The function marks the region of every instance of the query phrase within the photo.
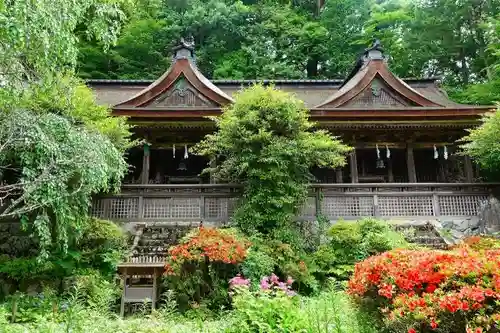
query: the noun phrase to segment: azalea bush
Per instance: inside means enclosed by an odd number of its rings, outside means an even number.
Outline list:
[[[496,237],[488,236],[472,236],[465,239],[459,244],[454,247],[459,248],[466,247],[471,248],[475,250],[483,250],[496,249],[500,249],[500,238]]]
[[[239,265],[245,260],[250,243],[234,229],[220,229],[200,227],[191,231],[181,240],[179,244],[169,249],[167,262],[165,266],[165,286],[175,292],[180,309],[184,311],[190,308],[207,308],[211,310],[218,310],[229,305],[228,287],[230,278],[234,277],[240,270]]]
[[[424,250],[417,251],[409,250],[395,250],[371,257],[356,265],[354,274],[349,283],[349,292],[364,303],[368,302],[377,306],[387,326],[394,331],[399,332],[409,331],[409,333],[434,331],[441,332],[496,332],[500,323],[500,250],[475,250],[468,246],[450,251]]]

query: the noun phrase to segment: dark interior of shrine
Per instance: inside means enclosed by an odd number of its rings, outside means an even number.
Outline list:
[[[202,171],[208,166],[208,160],[204,157],[189,153],[189,148],[183,146],[175,148],[175,153],[173,148],[150,148],[149,184],[193,184],[208,183],[210,179],[209,175],[202,175]],[[127,162],[131,165],[129,173],[126,178],[125,183],[133,184],[141,182],[141,175],[143,159],[143,149],[131,149],[127,156]]]
[[[149,184],[193,184],[210,183],[210,175],[201,173],[208,166],[209,162],[205,157],[192,154],[186,145],[166,147],[150,147],[149,152],[149,174],[147,178]],[[358,178],[357,183],[409,183],[407,160],[407,151],[403,148],[393,148],[384,146],[369,148],[356,148],[356,158]],[[442,146],[434,149],[433,147],[419,148],[413,149],[413,157],[417,182],[421,183],[438,182],[465,182],[465,171],[462,157],[457,153],[455,148],[451,146],[446,149]],[[352,158],[346,158],[346,164],[339,170],[327,168],[313,168],[311,171],[314,177],[313,182],[322,183],[352,183],[351,174]],[[130,165],[128,174],[124,182],[126,184],[140,184],[143,165],[143,159],[144,155],[143,148],[138,147],[130,150],[127,155],[127,160]]]

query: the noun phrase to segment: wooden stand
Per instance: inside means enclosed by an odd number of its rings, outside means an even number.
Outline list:
[[[162,263],[125,263],[118,266],[118,271],[123,282],[123,288],[120,311],[120,314],[123,318],[125,311],[125,303],[138,303],[151,302],[151,307],[153,311],[156,306],[158,286],[158,278],[162,275],[164,264]],[[127,283],[130,276],[143,276],[145,277],[152,276],[152,284],[148,284],[132,285]]]

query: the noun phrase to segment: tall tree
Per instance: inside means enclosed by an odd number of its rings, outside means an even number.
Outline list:
[[[96,39],[106,46],[113,44],[125,17],[124,10],[132,3],[116,0],[37,0],[0,0],[0,71],[3,87],[0,91],[0,218],[18,218],[30,227],[40,246],[40,256],[46,258],[51,250],[65,250],[69,242],[76,237],[88,221],[87,217],[92,194],[117,188],[127,167],[122,154],[129,144],[128,126],[123,118],[110,118],[108,109],[97,105],[91,91],[74,77],[72,71],[76,63],[78,38],[85,36]]]
[[[279,238],[287,236],[275,234],[288,230],[293,230],[293,219],[307,197],[307,184],[311,177],[310,168],[314,166],[337,167],[345,164],[345,154],[351,149],[324,131],[312,131],[313,124],[308,119],[308,112],[301,101],[285,92],[258,85],[240,92],[234,101],[216,121],[218,131],[207,136],[196,148],[199,153],[210,158],[216,158],[221,162],[212,170],[215,176],[226,181],[242,183],[244,189],[242,204],[235,214],[235,220],[244,231],[250,234],[258,232]]]

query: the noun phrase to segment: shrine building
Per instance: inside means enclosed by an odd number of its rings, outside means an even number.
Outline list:
[[[240,90],[257,82],[272,84],[278,89],[288,92],[303,100],[310,112],[310,118],[319,128],[327,130],[355,149],[347,158],[347,166],[337,169],[312,169],[316,182],[311,185],[311,193],[299,219],[314,219],[319,212],[331,219],[354,219],[366,216],[386,218],[432,218],[476,216],[481,201],[489,198],[491,185],[481,182],[479,171],[470,159],[457,153],[457,140],[463,137],[468,129],[478,125],[482,115],[494,107],[465,105],[452,101],[440,87],[437,78],[421,78],[401,79],[389,70],[387,58],[378,42],[367,49],[357,62],[351,74],[344,80],[209,80],[196,67],[195,49],[184,41],[172,51],[172,64],[157,81],[139,80],[89,80],[88,85],[94,90],[98,103],[110,106],[113,115],[127,117],[132,125],[135,138],[143,140],[143,146],[130,150],[127,157],[131,168],[120,194],[99,198],[94,204],[92,211],[95,216],[133,223],[210,223],[221,224],[228,222],[239,195],[239,184],[218,184],[208,175],[201,175],[201,171],[215,161],[209,161],[203,157],[191,154],[190,148],[215,129],[214,122],[206,117],[220,115],[223,107],[234,102],[233,96]]]

